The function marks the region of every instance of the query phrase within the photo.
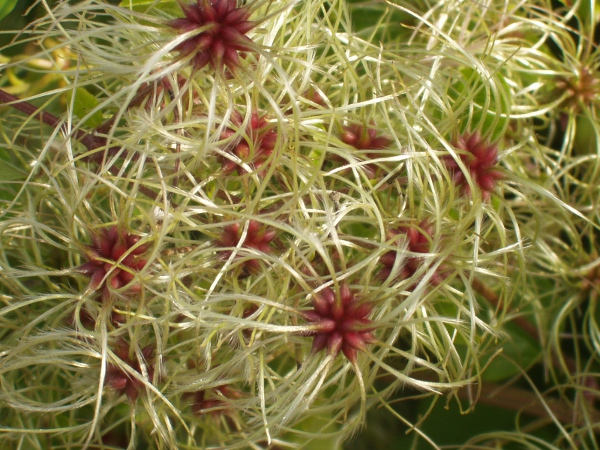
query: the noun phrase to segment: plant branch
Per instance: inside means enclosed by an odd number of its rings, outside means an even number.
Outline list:
[[[483,382],[480,387],[480,392],[479,401],[488,405],[497,407],[508,410],[519,411],[525,414],[536,417],[547,418],[550,411],[554,415],[559,422],[563,424],[570,424],[579,419],[572,406],[557,398],[553,398],[541,400],[539,396],[530,390],[520,388],[504,384],[504,385]],[[592,423],[596,423],[600,422],[600,411],[590,406],[587,412]],[[472,400],[472,395],[469,389],[459,389],[458,396],[463,399],[468,400]]]
[[[51,127],[56,128],[64,126],[59,118],[47,112],[42,110],[34,105],[0,89],[0,101],[6,105],[11,107],[28,115]],[[74,131],[75,138],[81,142],[87,149],[91,151],[106,145],[106,140],[79,129]]]
[[[0,89],[0,102],[28,115],[53,128],[63,127],[64,125],[60,119],[52,114],[42,110],[34,105]],[[106,146],[106,139],[94,135],[79,129],[74,132],[75,138],[83,144],[90,151]],[[158,198],[158,194],[144,186],[140,186],[139,191],[148,197],[154,200]],[[107,169],[113,175],[118,176],[119,170],[116,166],[112,166]],[[100,162],[102,158],[94,157],[93,160]],[[110,154],[111,148],[106,152]]]

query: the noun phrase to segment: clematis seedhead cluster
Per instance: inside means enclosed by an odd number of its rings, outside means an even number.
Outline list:
[[[142,370],[142,364],[144,365],[148,382],[152,382],[154,375],[154,366],[152,363],[152,356],[154,349],[151,345],[141,349],[139,356],[135,354],[135,351],[124,339],[120,339],[115,345],[114,352],[119,359],[120,363],[109,364],[107,368],[105,382],[111,388],[119,394],[125,394],[130,401],[135,402],[144,389],[145,384],[143,380],[145,377]]]
[[[119,291],[123,288],[125,294],[135,294],[141,292],[142,286],[136,279],[136,274],[147,265],[148,261],[144,256],[149,247],[145,244],[138,244],[141,237],[126,232],[115,225],[107,229],[103,229],[96,233],[92,234],[92,245],[87,247],[85,252],[88,261],[75,269],[80,273],[90,277],[89,288],[95,291],[99,291],[100,300],[104,302],[110,300]]]
[[[347,284],[341,284],[338,297],[331,288],[327,287],[313,296],[313,309],[304,313],[304,318],[313,325],[306,335],[314,336],[312,348],[313,353],[326,349],[327,353],[333,357],[337,356],[341,351],[352,363],[356,363],[357,351],[364,351],[367,345],[375,341],[372,325],[368,317],[374,306],[366,302],[361,302],[359,297],[355,296]]]
[[[269,123],[265,115],[259,116],[256,111],[252,111],[250,120],[246,128],[245,132],[240,134],[240,127],[243,122],[242,116],[236,111],[233,116],[231,121],[233,125],[237,127],[237,131],[231,128],[227,128],[222,134],[221,139],[230,141],[224,150],[228,153],[234,155],[243,163],[248,164],[253,170],[260,170],[264,164],[268,161],[276,145],[278,135],[273,124]],[[238,162],[225,156],[221,156],[220,159],[222,166],[222,170],[225,175],[229,175],[236,170],[241,171]]]
[[[256,26],[255,22],[249,20],[250,12],[247,7],[238,7],[237,0],[198,0],[194,3],[189,4],[182,2],[178,3],[185,17],[169,21],[169,25],[179,34],[192,33],[191,36],[175,47],[182,58],[191,58],[194,69],[199,70],[208,65],[213,69],[221,71],[225,68],[234,71],[241,63],[240,52],[249,52],[255,49],[254,43],[245,35]]]
[[[477,414],[476,401],[490,402],[489,390],[534,388],[526,410],[514,411],[519,431],[539,426],[536,436],[557,436],[556,449],[574,442],[595,449],[594,420],[599,340],[595,312],[599,258],[593,249],[600,224],[596,187],[600,185],[600,146],[597,52],[572,36],[592,24],[560,2],[515,2],[507,12],[506,0],[489,0],[484,8],[465,0],[369,2],[342,0],[295,0],[61,1],[41,0],[47,15],[14,35],[14,42],[0,49],[0,325],[0,441],[6,448],[43,448],[222,449],[334,448],[386,410],[399,419],[401,447],[439,446],[427,433],[439,407]],[[468,448],[510,447],[510,433],[488,434],[465,444]],[[519,424],[531,412],[552,417]]]
[[[464,172],[456,160],[450,156],[445,157],[444,161],[449,170],[452,174],[452,178],[455,184],[461,188],[462,192],[466,195],[471,195],[471,188],[469,182],[469,178],[479,188],[484,199],[489,199],[496,186],[497,181],[503,178],[503,175],[497,166],[498,160],[498,148],[497,144],[491,144],[484,139],[479,132],[461,134],[454,143],[454,147],[458,152],[460,159],[465,166],[468,172]]]
[[[267,227],[255,220],[248,221],[247,230],[244,230],[241,223],[237,222],[226,226],[221,235],[217,241],[217,245],[221,247],[231,248],[241,246],[241,247],[266,254],[270,254],[273,250],[271,244],[277,235],[277,231]],[[250,257],[243,262],[243,268],[251,273],[260,270],[260,257]],[[229,259],[234,250],[224,250],[220,252],[222,259]]]

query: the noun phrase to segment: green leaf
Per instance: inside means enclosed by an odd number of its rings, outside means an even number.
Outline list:
[[[148,5],[152,3],[155,3],[155,0],[122,0],[119,5],[120,7],[124,7],[133,8],[137,6],[146,5]]]
[[[578,156],[591,155],[595,155],[598,147],[598,142],[599,128],[600,126],[597,121],[587,115],[580,115],[575,118],[576,122],[574,145],[574,151]]]
[[[73,111],[76,116],[82,119],[98,106],[99,102],[93,95],[83,88],[77,88],[75,91],[75,97],[73,103]],[[84,124],[92,128],[96,128],[104,122],[102,111],[96,110],[92,115],[86,118]],[[70,103],[71,101],[73,93],[69,91],[68,100]]]
[[[0,0],[0,21],[4,18],[13,10],[17,3],[17,0]]]
[[[159,1],[155,0],[121,0],[119,6],[131,9],[136,11],[145,12],[150,8],[156,8],[164,12],[180,11],[180,8],[175,0],[163,0]]]
[[[294,426],[295,432],[286,437],[291,441],[301,443],[306,442],[306,436],[311,436],[311,443],[310,448],[318,448],[336,450],[340,450],[341,446],[339,440],[339,436],[336,435],[337,426],[331,416],[331,413],[323,414],[309,416]],[[298,436],[297,431],[300,431],[302,434]]]
[[[501,354],[496,356],[489,364],[483,375],[484,380],[490,382],[499,382],[519,374],[521,369],[526,369],[535,363],[539,358],[541,354],[541,349],[535,341],[518,327],[511,323],[506,323],[505,328],[508,332],[508,336],[505,342],[501,346],[503,350]],[[487,361],[482,361],[483,365]]]
[[[11,181],[19,180],[24,178],[23,173],[19,171],[11,165],[4,164],[4,162],[0,166],[0,180],[3,180],[4,182]]]
[[[428,414],[427,420],[423,422],[421,429],[425,435],[438,445],[456,448],[473,448],[476,446],[461,446],[468,440],[482,433],[491,432],[498,430],[509,430],[513,428],[515,421],[515,412],[479,402],[474,410],[468,414],[464,414],[458,402],[447,402],[442,400],[437,402],[433,408],[429,409],[429,402],[423,400],[420,405],[420,415]],[[426,445],[412,446],[419,449],[432,448]],[[506,447],[493,447],[491,444],[489,448],[506,449]]]

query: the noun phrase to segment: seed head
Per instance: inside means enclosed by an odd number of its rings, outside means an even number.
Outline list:
[[[133,403],[137,398],[143,386],[143,382],[133,376],[127,371],[117,365],[109,364],[107,368],[105,383],[115,390],[120,394],[125,394]],[[114,352],[120,359],[138,373],[142,373],[140,362],[137,357],[133,359],[129,356],[130,352],[130,346],[122,339],[117,342]],[[154,349],[152,346],[146,346],[141,352],[145,361],[148,361],[152,356]],[[148,379],[152,381],[154,374],[154,364],[146,364]]]
[[[240,65],[240,58],[237,52],[252,51],[254,45],[251,39],[247,37],[246,33],[255,27],[256,23],[248,20],[250,13],[246,7],[237,7],[237,0],[197,0],[197,3],[187,4],[179,3],[185,17],[170,21],[169,25],[181,34],[196,30],[202,30],[197,34],[187,39],[175,48],[183,57],[191,55],[194,68],[198,70],[209,64],[216,70],[221,70],[226,66],[232,71]]]
[[[455,148],[462,151],[460,158],[470,172],[470,177],[479,187],[485,200],[489,199],[491,193],[495,187],[497,181],[503,177],[502,173],[495,168],[498,161],[498,149],[497,144],[490,144],[483,140],[479,132],[475,132],[471,134],[460,135],[454,144]],[[462,187],[463,193],[467,195],[471,193],[467,178],[455,160],[451,156],[447,156],[443,160],[453,176],[454,183]]]
[[[369,315],[372,309],[372,304],[360,302],[351,291],[346,283],[340,286],[339,298],[337,298],[333,290],[327,287],[313,297],[313,310],[304,313],[304,319],[314,324],[313,329],[305,334],[314,337],[312,348],[313,354],[326,348],[328,353],[335,358],[341,350],[352,363],[356,362],[357,350],[364,350],[366,345],[374,342],[375,338],[371,332]]]
[[[344,128],[340,139],[345,143],[359,150],[373,150],[384,149],[390,144],[390,140],[388,138],[381,136],[377,136],[377,130],[373,128],[367,128],[360,124],[352,124]]]
[[[427,220],[423,220],[419,225],[419,229],[406,226],[399,227],[388,232],[390,238],[400,235],[405,235],[407,242],[406,252],[414,254],[427,253],[431,251],[430,247],[431,237],[434,231],[433,226]],[[402,280],[410,278],[416,273],[423,261],[422,256],[415,255],[406,257],[400,272],[400,277]],[[392,272],[398,256],[398,252],[394,251],[390,251],[381,256],[379,261],[384,267],[380,270],[378,275],[380,279],[384,280],[388,278]],[[430,281],[435,285],[440,284],[444,278],[443,274],[435,272]]]
[[[105,229],[92,236],[92,245],[87,248],[86,253],[88,261],[77,268],[78,272],[91,277],[89,287],[94,290],[101,290],[101,301],[108,301],[112,295],[112,291],[128,285],[127,291],[131,293],[137,293],[141,291],[141,285],[137,283],[132,283],[135,277],[134,273],[144,268],[148,261],[142,255],[149,249],[147,245],[136,245],[141,237],[132,235],[120,230],[116,225],[107,230]]]
[[[352,124],[344,128],[340,137],[342,141],[358,150],[380,150],[389,146],[391,140],[386,137],[377,135],[377,129],[366,127],[360,124]],[[377,168],[376,164],[368,164],[363,166],[367,174],[370,178],[374,176]],[[365,152],[363,157],[370,159],[379,157],[377,153],[369,152]]]
[[[226,400],[227,399],[241,398],[241,394],[227,385],[223,385],[212,389],[198,391],[186,394],[186,396],[192,400],[191,407],[192,412],[197,415],[202,415],[209,412],[214,418],[218,418],[222,414],[229,414],[232,412],[227,409]]]
[[[560,96],[566,93],[567,95],[563,105],[576,112],[580,112],[583,106],[588,106],[593,102],[597,100],[600,93],[600,82],[598,78],[598,74],[584,66],[578,72],[570,77],[561,77],[556,82],[557,94]]]
[[[264,253],[270,253],[272,250],[270,243],[276,236],[276,231],[265,229],[258,221],[250,220],[245,238],[241,247],[254,249]],[[235,247],[239,245],[243,229],[239,223],[226,226],[217,244],[224,247]],[[256,272],[260,269],[259,259],[249,259],[244,262],[244,268],[251,272]],[[221,254],[226,259],[231,255],[231,251],[226,251]]]
[[[266,116],[260,116],[254,110],[251,114],[251,118],[246,130],[245,136],[240,137],[229,145],[226,150],[235,155],[241,160],[259,170],[268,159],[272,153],[275,147],[277,139],[277,132],[273,129],[273,125],[266,120]],[[230,159],[221,156],[220,160],[224,174],[229,174],[238,168],[238,164]],[[242,116],[236,111],[232,117],[232,123],[239,128],[243,122]],[[228,128],[221,136],[222,139],[228,139],[237,134],[235,130]]]

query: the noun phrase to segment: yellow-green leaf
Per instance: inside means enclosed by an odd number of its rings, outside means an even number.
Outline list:
[[[104,119],[101,111],[97,110],[87,117],[86,116],[97,107],[99,102],[93,95],[83,88],[76,88],[73,101],[73,113],[80,119],[86,118],[84,124],[89,127],[95,128],[102,124]],[[70,92],[67,98],[70,104],[74,93]]]
[[[163,12],[170,11],[181,11],[177,4],[176,0],[163,0],[159,1],[155,0],[121,0],[119,6],[131,9],[137,11],[146,12],[150,7],[157,8]]]
[[[17,0],[0,0],[0,21],[4,18],[13,10],[17,3]]]

